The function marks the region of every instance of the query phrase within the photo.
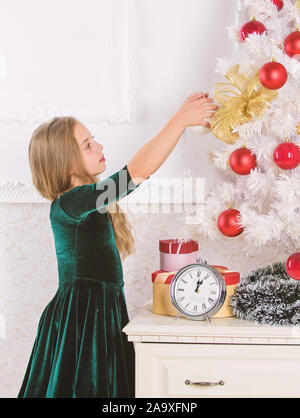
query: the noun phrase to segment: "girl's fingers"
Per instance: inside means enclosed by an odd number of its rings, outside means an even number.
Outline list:
[[[195,92],[193,93],[189,96],[187,97],[190,98],[191,98],[199,96],[203,96],[206,94],[202,92]]]
[[[212,98],[206,97],[202,97],[204,98],[200,98],[198,102],[199,105],[207,105],[205,104],[209,105],[212,104],[213,100]]]
[[[207,93],[201,92],[195,92],[190,95],[189,95],[185,101],[186,102],[192,101],[192,100],[204,98],[208,98],[209,93],[205,92]]]
[[[193,93],[189,96],[188,97],[185,102],[187,103],[188,102],[205,97],[205,93],[201,92],[197,92]]]
[[[213,111],[215,112],[206,112],[205,118],[206,117],[211,117],[217,112]]]
[[[217,105],[212,104],[208,105],[205,105],[205,108],[203,109],[208,110],[219,109],[219,106]]]
[[[201,125],[206,127],[211,128],[211,126],[209,122],[205,121],[202,123],[201,124]]]

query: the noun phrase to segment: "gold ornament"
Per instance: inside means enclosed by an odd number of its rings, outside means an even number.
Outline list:
[[[234,131],[238,126],[251,120],[254,116],[261,117],[268,106],[269,108],[270,103],[279,93],[275,90],[270,90],[262,86],[259,79],[259,71],[251,78],[239,73],[239,63],[229,70],[226,77],[231,83],[215,83],[215,97],[222,106],[217,111],[210,120],[211,128],[213,135],[219,139],[229,144],[233,144],[239,137],[238,133]]]
[[[297,126],[297,132],[299,136],[300,134],[300,122]]]

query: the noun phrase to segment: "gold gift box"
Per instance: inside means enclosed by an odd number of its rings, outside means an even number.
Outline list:
[[[170,283],[177,272],[167,272],[162,270],[158,270],[152,273],[153,291],[153,313],[171,316],[177,316],[179,311],[173,306],[170,295]],[[234,292],[236,287],[240,280],[240,273],[226,269],[226,267],[213,265],[212,267],[216,268],[224,277],[227,287],[226,297],[223,305],[217,313],[211,318],[219,318],[232,317],[233,315],[232,310],[229,304],[229,298]]]

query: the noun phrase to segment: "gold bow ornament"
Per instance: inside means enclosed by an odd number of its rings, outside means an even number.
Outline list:
[[[238,133],[234,131],[240,125],[250,121],[254,117],[261,117],[268,106],[269,108],[270,103],[279,93],[275,90],[270,90],[261,85],[259,78],[259,71],[251,78],[239,73],[239,63],[229,70],[226,76],[230,83],[215,83],[215,96],[217,100],[221,105],[212,117],[210,121],[211,129],[214,136],[223,141],[229,144],[233,144],[239,137]]]

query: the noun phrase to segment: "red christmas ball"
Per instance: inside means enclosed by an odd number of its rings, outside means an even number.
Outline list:
[[[291,33],[285,38],[284,44],[284,48],[287,55],[291,57],[298,58],[299,58],[300,54],[300,31],[296,31]],[[296,56],[299,55],[298,57]]]
[[[286,271],[289,276],[297,280],[300,280],[300,252],[298,252],[293,254],[287,259],[286,264]]]
[[[256,156],[252,154],[251,154],[250,150],[244,147],[242,148],[237,149],[230,154],[229,162],[230,166],[234,172],[240,175],[246,175],[250,174],[251,169],[254,169],[257,165],[256,160]]]
[[[247,38],[249,34],[254,34],[252,33],[261,34],[265,32],[267,35],[267,31],[266,28],[263,23],[253,19],[254,20],[249,21],[243,25],[240,31],[240,39],[243,41]]]
[[[281,0],[271,0],[273,4],[277,7],[278,11],[280,11],[284,5],[283,1]]]
[[[243,231],[245,229],[237,224],[238,219],[237,218],[240,214],[239,210],[233,209],[228,209],[224,211],[218,216],[217,224],[220,231],[224,235],[231,237],[237,236],[241,234]]]
[[[281,88],[286,82],[288,77],[287,72],[284,66],[278,62],[272,61],[267,63],[260,69],[259,76],[260,80],[263,86],[269,89],[274,90]]]
[[[299,165],[300,161],[300,148],[295,144],[291,142],[283,142],[276,147],[274,151],[273,156],[275,162],[281,169],[288,170],[296,168]]]

